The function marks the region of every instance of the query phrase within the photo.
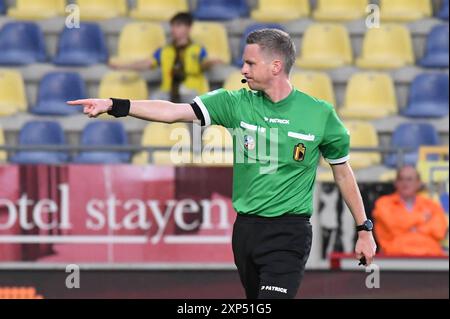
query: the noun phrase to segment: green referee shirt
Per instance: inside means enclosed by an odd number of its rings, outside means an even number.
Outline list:
[[[274,103],[262,92],[256,92],[244,89],[237,91],[229,91],[220,89],[195,98],[192,106],[197,116],[205,126],[213,124],[229,128],[234,140],[234,149],[233,208],[240,214],[253,214],[266,217],[274,217],[286,214],[294,214],[311,215],[313,210],[313,190],[320,153],[331,165],[346,162],[349,158],[349,133],[338,117],[332,105],[327,102],[312,97],[294,88],[284,100]]]

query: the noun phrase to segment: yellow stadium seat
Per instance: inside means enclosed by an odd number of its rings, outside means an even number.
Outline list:
[[[339,110],[340,115],[346,119],[351,119],[370,120],[389,116],[397,113],[397,100],[394,85],[392,79],[388,74],[371,72],[360,72],[352,75],[347,85],[344,104]]]
[[[235,71],[228,75],[224,82],[223,87],[224,89],[229,90],[239,90],[243,88],[249,89],[248,84],[244,84],[240,82],[243,78],[243,76],[240,71]]]
[[[408,22],[421,19],[427,18],[432,16],[432,5],[431,0],[380,0],[380,6],[381,10],[380,14],[382,21]]]
[[[25,112],[27,109],[27,101],[24,82],[22,76],[18,71],[12,70],[0,69],[0,116],[7,116],[13,114],[17,112]]]
[[[341,67],[352,63],[352,51],[349,34],[344,25],[336,24],[317,23],[312,25],[306,30],[302,41],[301,50],[301,55],[297,59],[296,65],[301,68],[314,69],[327,69]]]
[[[228,41],[228,37],[227,32],[223,24],[219,23],[209,22],[195,22],[193,25],[191,34],[193,41],[202,45],[206,48],[208,54],[208,58],[215,59],[220,59],[224,64],[229,64],[231,60],[231,55]]]
[[[321,21],[346,21],[358,19],[365,17],[366,11],[365,11],[369,1],[367,0],[318,0],[317,7],[313,14],[314,19]]]
[[[103,76],[100,84],[99,93],[99,98],[109,98],[113,96],[119,98],[135,99],[138,100],[148,99],[148,91],[146,82],[138,73],[131,71],[111,71]]]
[[[449,177],[449,150],[448,146],[420,146],[419,150],[419,154],[418,161],[416,165],[417,169],[421,176],[423,182],[428,183],[433,182],[431,183],[442,182],[447,181]],[[430,160],[429,157],[431,155],[438,155],[438,160]]]
[[[141,146],[156,147],[177,147],[170,151],[168,150],[157,150],[152,153],[154,159],[151,162],[157,165],[180,165],[192,163],[192,154],[190,150],[191,141],[190,136],[189,129],[186,123],[178,123],[170,124],[155,122],[153,122],[148,124],[144,130],[141,142]],[[144,165],[149,163],[149,153],[146,151],[142,151],[135,155],[132,162],[137,165]]]
[[[379,141],[376,129],[374,127],[371,123],[367,122],[359,121],[350,121],[345,123],[345,127],[349,130],[351,138],[350,139],[350,148],[374,147],[373,148],[379,147]],[[366,168],[375,165],[379,165],[381,162],[381,154],[377,152],[351,152],[350,159],[350,163],[353,168],[357,169]]]
[[[127,14],[127,0],[94,0],[96,1],[88,0],[76,0],[80,10],[80,16],[81,20],[88,21],[94,21],[114,18],[124,16]]]
[[[5,145],[5,141],[4,132],[2,128],[0,126],[0,145]],[[3,151],[0,151],[0,162],[6,162],[7,158],[7,152]]]
[[[8,16],[16,19],[25,20],[34,20],[45,19],[54,17],[59,16],[63,16],[65,13],[66,0],[16,0],[16,6],[9,9],[7,13]]]
[[[291,82],[293,86],[303,92],[312,96],[326,101],[330,103],[334,106],[336,102],[335,101],[335,96],[333,87],[332,82],[330,78],[326,73],[316,72],[294,72],[291,76]]]
[[[371,123],[360,121],[346,121],[344,124],[350,133],[350,148],[374,148],[379,147],[379,141],[376,129]],[[351,151],[349,163],[353,169],[360,169],[370,167],[374,165],[379,165],[381,162],[381,154],[378,152],[361,152]],[[321,166],[327,167],[330,165],[321,157]],[[320,174],[322,179],[330,174],[332,170]]]
[[[301,18],[309,15],[310,11],[310,6],[308,0],[259,0],[258,7],[251,12],[251,18],[256,21],[263,22],[284,22]]]
[[[189,11],[188,0],[163,0],[165,1],[157,0],[137,0],[136,8],[130,11],[130,16],[135,19],[140,19],[160,21],[169,21],[176,13]]]
[[[163,46],[166,42],[164,30],[161,25],[155,23],[139,22],[133,22],[126,25],[122,30],[119,37],[118,48],[118,55],[110,58],[110,63],[117,64],[124,64],[131,63],[145,59],[152,58],[154,53],[158,48]]]
[[[381,24],[381,28],[371,28],[366,33],[363,41],[362,56],[356,61],[356,65],[361,68],[372,69],[387,69],[398,68],[414,64],[415,61],[414,56],[412,42],[410,33],[406,26],[393,24]]]
[[[221,126],[211,125],[204,131],[202,136],[203,144],[202,158],[201,165],[206,166],[233,166],[233,153],[232,149],[233,145],[233,140],[231,135],[227,129]],[[228,147],[228,150],[223,149]]]

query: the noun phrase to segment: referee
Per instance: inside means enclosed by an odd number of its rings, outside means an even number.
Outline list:
[[[242,133],[235,135],[234,152],[233,206],[238,214],[234,225],[232,243],[234,258],[247,298],[294,298],[301,283],[312,242],[312,228],[309,220],[313,210],[312,199],[317,166],[321,153],[331,166],[335,180],[356,222],[358,235],[355,251],[357,259],[365,258],[366,265],[371,263],[375,253],[376,245],[371,232],[373,223],[367,219],[356,180],[348,163],[349,155],[349,134],[338,117],[332,105],[327,102],[312,97],[294,88],[288,79],[296,56],[295,45],[287,33],[274,29],[263,29],[251,33],[246,41],[241,72],[252,91],[244,89],[237,91],[217,90],[195,98],[191,104],[175,103],[160,100],[86,99],[67,102],[72,105],[83,105],[85,114],[92,118],[106,112],[114,117],[131,116],[145,120],[171,123],[179,121],[188,122],[200,119],[202,126],[221,125]],[[268,156],[262,144],[275,142],[276,146],[276,161],[276,168],[267,169]]]

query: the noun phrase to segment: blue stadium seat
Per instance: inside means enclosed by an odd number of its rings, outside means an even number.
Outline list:
[[[67,105],[66,101],[85,98],[87,97],[85,85],[83,80],[79,74],[74,72],[52,72],[45,75],[41,81],[40,84],[37,103],[30,111],[34,114],[41,115],[68,115],[78,113],[82,111],[82,107],[76,107]]]
[[[241,17],[249,17],[249,8],[247,4],[246,0],[197,0],[197,6],[193,14],[194,18],[198,20],[229,20]]]
[[[66,145],[63,129],[58,122],[50,121],[30,121],[25,124],[20,131],[19,136],[19,145]],[[60,164],[68,161],[69,156],[67,152],[43,151],[19,151],[10,158],[10,162],[20,164]]]
[[[390,147],[397,148],[407,147],[413,149],[413,151],[404,153],[403,164],[416,165],[418,158],[418,150],[421,145],[439,145],[440,142],[438,133],[432,124],[426,123],[403,123],[396,128],[393,134]],[[387,166],[393,168],[397,166],[397,154],[390,154],[386,156],[384,164]]]
[[[440,196],[440,202],[442,206],[442,207],[447,214],[449,213],[449,193],[447,192],[442,192]]]
[[[92,145],[96,146],[107,145],[126,145],[128,144],[126,132],[121,122],[101,121],[96,121],[88,124],[83,130],[81,138],[81,145]],[[128,163],[130,160],[131,156],[130,152],[104,151],[84,151],[74,158],[74,163],[107,163],[111,164]]]
[[[443,20],[449,20],[449,0],[443,0],[442,5],[441,3],[441,8],[438,13],[437,16],[439,18]]]
[[[405,116],[418,118],[427,117],[442,117],[448,114],[449,110],[449,93],[448,89],[449,85],[449,78],[448,74],[442,73],[424,73],[417,76],[412,83],[409,92],[409,99],[407,107],[401,111],[401,114]]]
[[[8,22],[0,29],[0,65],[24,65],[39,62],[44,62],[46,59],[45,43],[44,36],[40,28],[37,24],[30,22]]]
[[[234,64],[239,67],[241,67],[243,62],[242,60],[242,56],[246,43],[246,39],[249,34],[254,31],[266,28],[272,28],[279,29],[285,31],[284,27],[282,25],[275,23],[256,23],[248,26],[244,31],[242,37],[240,41],[239,52],[239,56],[237,56],[234,60]]]
[[[57,55],[53,61],[56,65],[79,66],[86,66],[98,63],[106,63],[108,59],[108,52],[103,33],[99,25],[95,23],[81,23],[79,28],[72,28],[74,29],[65,28],[60,36]]]
[[[424,57],[420,60],[419,64],[424,67],[437,68],[449,68],[449,24],[444,24],[442,25],[438,25],[433,28],[428,35],[427,40],[425,53]]]
[[[6,6],[4,0],[0,0],[0,15],[4,15],[6,12]]]

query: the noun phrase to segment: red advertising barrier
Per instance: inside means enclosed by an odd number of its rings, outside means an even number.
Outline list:
[[[110,165],[80,165],[54,166],[37,165],[33,166],[0,166],[0,262],[34,261],[44,263],[155,263],[234,264],[231,249],[231,236],[235,213],[231,204],[232,174],[231,168],[181,168],[154,166]]]

